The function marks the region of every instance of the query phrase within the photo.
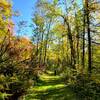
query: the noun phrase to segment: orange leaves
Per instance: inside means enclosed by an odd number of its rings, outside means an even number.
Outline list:
[[[10,40],[10,42],[7,49],[7,53],[10,58],[13,58],[13,60],[17,60],[16,59],[20,61],[20,60],[24,60],[29,58],[31,55],[33,47],[32,44],[29,39],[28,39],[24,37],[16,39],[15,37],[12,36]],[[13,39],[14,37],[15,39]],[[8,41],[7,40],[7,42],[8,42]]]

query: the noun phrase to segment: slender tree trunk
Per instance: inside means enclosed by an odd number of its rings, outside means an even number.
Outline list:
[[[70,45],[71,53],[71,64],[74,69],[75,67],[76,61],[75,52],[73,44],[72,33],[71,35],[71,30],[68,20],[67,22],[67,18],[65,18],[64,22],[66,23],[68,30],[68,37]]]
[[[89,77],[91,74],[91,67],[92,63],[91,54],[91,41],[90,28],[90,24],[89,11],[89,3],[88,5],[89,1],[87,0],[85,0],[86,12],[87,26],[88,40],[88,67]]]
[[[44,33],[40,33],[42,34],[41,39],[40,51],[39,62],[39,66],[41,66],[42,60],[42,55],[43,43]]]
[[[77,49],[77,62],[79,65],[79,29],[77,17],[77,14],[75,12],[75,23],[76,29],[77,35],[76,33],[77,41],[76,39],[77,43],[76,47]]]
[[[85,22],[86,24],[85,19],[85,7],[84,9],[83,22],[83,31],[82,40],[83,38],[82,43],[82,64],[84,70],[85,64],[85,26],[86,28]]]
[[[38,58],[38,54],[39,50],[38,51],[39,45],[39,39],[38,34],[40,33],[37,33],[37,39],[36,50],[36,55]]]
[[[45,39],[47,39],[45,44],[45,48],[44,57],[44,64],[46,64],[46,62],[47,50],[48,38],[48,32],[47,34],[47,38]]]
[[[44,64],[46,64],[46,61],[47,57],[46,59],[47,55],[47,48],[49,36],[51,23],[52,21],[52,19],[50,19],[50,21],[47,27],[47,33],[45,46],[44,57]]]
[[[64,64],[64,58],[65,58],[64,54],[65,54],[64,48],[64,44],[63,35],[62,37],[62,67]]]

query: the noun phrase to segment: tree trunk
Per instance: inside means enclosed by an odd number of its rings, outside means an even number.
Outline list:
[[[67,22],[68,18],[65,18],[64,21],[66,23],[68,30],[68,37],[70,45],[71,53],[71,65],[74,69],[75,67],[76,61],[75,52],[73,44],[72,33],[71,35],[71,30],[68,20]]]
[[[88,6],[89,1],[87,0],[85,0],[86,14],[87,23],[87,27],[88,39],[88,72],[90,77],[91,73],[91,68],[92,62],[91,59],[92,61],[91,56],[91,41],[90,28],[90,24],[89,11],[89,4]]]
[[[49,36],[51,23],[52,22],[52,18],[51,18],[49,23],[47,27],[47,33],[45,46],[44,57],[44,64],[46,64],[47,51],[47,48]]]
[[[82,64],[84,70],[85,64],[85,26],[86,28],[85,22],[86,24],[85,19],[85,7],[84,9],[83,22],[83,31],[82,40],[83,38],[82,43]]]
[[[75,14],[75,26],[77,34],[76,33],[77,41],[76,39],[77,43],[76,45],[77,51],[77,62],[79,65],[79,29],[77,17],[78,17],[76,13]]]

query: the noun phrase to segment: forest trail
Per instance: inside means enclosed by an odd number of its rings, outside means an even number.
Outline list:
[[[63,78],[62,77],[58,75],[54,76],[54,73],[49,71],[47,72],[49,73],[45,73],[40,76],[40,80],[37,84],[37,86],[35,86],[29,90],[29,94],[25,97],[25,100],[77,100],[75,95],[67,86],[63,81]]]

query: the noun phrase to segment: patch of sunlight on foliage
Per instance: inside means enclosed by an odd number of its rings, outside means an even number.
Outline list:
[[[53,74],[54,72],[49,70],[45,71],[49,74]]]
[[[93,74],[91,78],[97,83],[100,83],[100,74]]]
[[[10,96],[11,96],[11,94],[1,93],[0,91],[0,100],[4,100],[5,97]]]
[[[32,90],[35,91],[44,91],[51,90],[59,88],[62,88],[66,86],[63,84],[56,84],[58,85],[54,85],[42,86],[38,86],[33,88]]]
[[[41,100],[39,99],[35,99],[34,97],[38,94],[35,93],[31,93],[33,94],[28,94],[26,95],[24,100],[33,100],[33,97],[34,99],[35,100]]]
[[[46,74],[42,74],[40,78],[42,80],[47,81],[52,79],[53,80],[60,79],[62,77],[60,76],[50,76]]]

